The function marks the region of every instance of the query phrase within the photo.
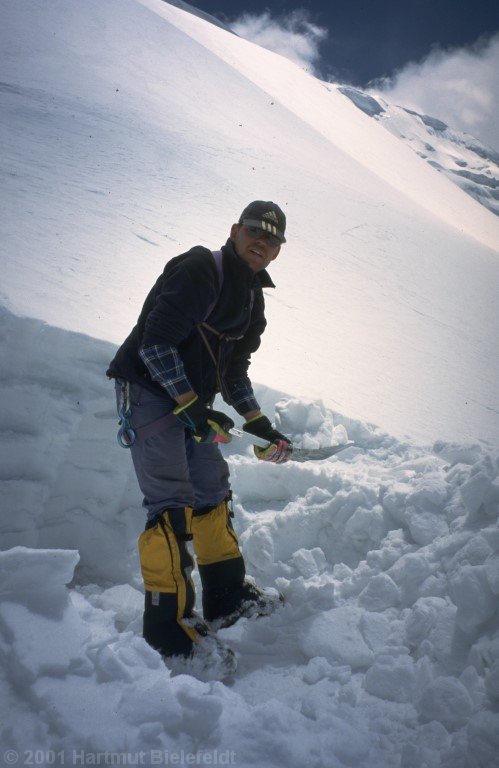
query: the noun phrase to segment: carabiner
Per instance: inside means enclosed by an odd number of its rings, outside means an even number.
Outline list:
[[[119,420],[120,428],[117,434],[117,440],[119,445],[124,448],[131,448],[136,439],[136,432],[131,426],[129,420],[131,413],[131,409],[125,410],[124,406],[119,413]]]
[[[131,410],[130,389],[130,382],[121,379],[117,379],[120,386],[120,394],[118,402],[118,409],[119,423],[120,427],[117,434],[117,441],[120,446],[124,448],[130,448],[134,443],[136,439],[136,432],[132,427],[130,423],[130,418],[132,414]]]
[[[117,436],[117,440],[119,445],[124,448],[131,448],[134,443],[136,439],[136,434],[132,427],[128,427],[122,426],[119,430]]]

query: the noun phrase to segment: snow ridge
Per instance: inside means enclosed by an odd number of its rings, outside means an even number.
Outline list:
[[[401,139],[421,157],[495,214],[499,216],[499,154],[469,134],[454,130],[437,118],[420,114],[412,110],[391,104],[377,94],[373,95],[349,86],[338,86],[338,90],[347,97],[363,112],[376,120],[393,134]]]

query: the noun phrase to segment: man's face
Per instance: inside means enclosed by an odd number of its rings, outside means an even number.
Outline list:
[[[265,269],[277,256],[280,250],[280,244],[275,245],[275,238],[262,230],[255,230],[242,224],[234,224],[231,229],[230,237],[233,242],[236,252],[248,265],[255,273]]]

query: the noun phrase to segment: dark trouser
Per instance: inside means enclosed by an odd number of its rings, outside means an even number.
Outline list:
[[[162,422],[161,431],[153,436],[141,437],[141,428],[167,416],[172,408],[165,399],[135,384],[130,384],[131,426],[138,431],[136,440],[131,449],[132,458],[139,485],[144,496],[143,505],[150,520],[166,509],[174,509],[189,506],[196,510],[221,503],[226,497],[229,490],[229,469],[216,444],[198,444],[173,414]]]
[[[229,491],[229,470],[216,444],[198,444],[172,413],[168,416],[170,408],[165,400],[136,384],[130,384],[130,424],[136,432],[136,439],[130,450],[139,485],[144,496],[143,505],[147,512],[147,526],[139,540],[140,559],[146,592],[144,619],[144,638],[166,655],[189,652],[200,634],[184,621],[191,616],[194,603],[194,588],[191,578],[193,561],[185,542],[192,540],[199,567],[203,590],[203,605],[209,605],[213,616],[214,595],[235,591],[243,583],[245,572],[244,563],[232,525],[228,503]],[[156,421],[160,427],[156,430],[151,427]],[[117,383],[118,398],[121,386]]]

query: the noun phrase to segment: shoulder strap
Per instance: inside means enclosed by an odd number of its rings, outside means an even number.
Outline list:
[[[212,253],[217,271],[218,279],[218,293],[216,299],[209,305],[208,309],[204,318],[205,322],[208,317],[209,317],[213,310],[218,300],[222,287],[224,279],[223,266],[223,255],[221,250],[213,251]]]
[[[197,328],[209,354],[215,366],[218,389],[222,394],[226,401],[230,403],[230,395],[224,381],[224,375],[221,369],[222,358],[221,353],[221,341],[224,339],[236,341],[242,337],[230,337],[221,333],[216,329],[209,325],[206,321],[211,314],[217,303],[222,289],[224,279],[223,264],[223,252],[221,250],[212,252],[216,267],[218,278],[218,293],[214,301],[209,305],[203,322],[197,325]],[[216,356],[205,334],[204,329],[209,331],[219,338],[218,350]],[[254,291],[252,288],[250,299],[250,316],[252,311],[254,300]]]
[[[224,280],[223,263],[223,254],[221,250],[212,252],[216,267],[218,276],[218,293],[216,298],[208,307],[204,320],[205,323],[207,319],[211,314],[216,305],[221,292]],[[250,296],[250,316],[252,311],[254,302],[255,294],[254,289],[251,289]]]

